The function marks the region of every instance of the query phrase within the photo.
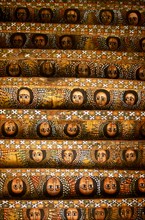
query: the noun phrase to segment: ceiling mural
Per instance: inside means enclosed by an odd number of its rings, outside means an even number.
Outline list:
[[[145,4],[144,0],[121,1],[113,0],[83,0],[3,0],[0,4],[0,133],[0,220],[106,220],[145,220],[145,215]]]

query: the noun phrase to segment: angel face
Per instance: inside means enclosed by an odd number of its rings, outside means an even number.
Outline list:
[[[37,35],[39,36],[35,36],[34,39],[34,45],[37,47],[35,48],[40,48],[40,49],[45,47],[47,43],[45,37],[42,35]]]
[[[51,9],[46,8],[42,8],[41,10],[40,8],[39,15],[40,19],[42,23],[49,23],[51,21],[52,17],[52,13]]]
[[[72,39],[70,36],[65,36],[61,38],[61,42],[60,42],[62,49],[72,49],[73,48],[73,44]]]
[[[143,178],[139,178],[138,181],[138,188],[140,192],[145,193],[145,178],[141,177]]]
[[[18,76],[20,73],[20,66],[17,64],[13,63],[9,65],[8,68],[8,74],[11,76]]]
[[[83,177],[80,179],[79,190],[83,195],[90,195],[94,190],[94,183],[91,177]]]
[[[110,37],[108,41],[108,45],[109,49],[113,51],[118,49],[119,45],[119,42],[118,38]]]
[[[51,132],[51,128],[49,123],[47,122],[42,122],[39,126],[39,132],[41,136],[45,137],[49,136]]]
[[[97,151],[96,158],[99,163],[103,163],[106,162],[107,158],[107,154],[105,150],[101,150],[101,149]]]
[[[107,76],[112,79],[114,79],[118,78],[118,71],[115,65],[110,65],[109,67],[108,65],[107,72]]]
[[[36,150],[33,150],[32,153],[32,157],[34,161],[38,163],[42,161],[43,159],[43,154],[42,150],[38,150],[40,149]]]
[[[67,220],[78,220],[79,218],[79,213],[77,209],[75,208],[68,208],[66,211],[66,216]]]
[[[99,207],[100,208],[95,208],[94,213],[94,219],[97,220],[104,220],[105,218],[105,210],[103,208]]]
[[[41,213],[40,209],[36,208],[31,208],[33,209],[30,209],[29,215],[29,219],[32,220],[41,220],[42,218],[41,217]]]
[[[118,131],[117,125],[116,124],[111,122],[112,123],[108,123],[106,128],[106,132],[109,137],[113,137],[116,136],[116,135]]]
[[[145,50],[145,39],[142,39],[141,42],[141,48],[144,52]]]
[[[108,102],[107,94],[105,92],[101,92],[101,91],[97,93],[96,94],[96,98],[95,96],[96,104],[100,107],[104,107]]]
[[[131,25],[137,25],[139,22],[139,18],[137,14],[137,13],[134,12],[130,12],[128,15],[127,20],[128,18],[128,23]]]
[[[117,183],[115,179],[115,178],[108,177],[106,178],[105,178],[103,187],[105,192],[106,193],[110,195],[115,194],[117,191]]]
[[[66,14],[66,19],[68,23],[76,23],[78,20],[78,15],[76,11],[74,10],[68,10]]]
[[[23,47],[24,43],[24,39],[22,35],[18,34],[15,34],[12,40],[12,46],[15,48],[19,48]]]
[[[78,125],[75,123],[71,123],[67,125],[66,131],[69,137],[70,136],[71,138],[71,136],[75,136],[73,137],[77,136],[79,129]]]
[[[46,186],[46,189],[49,195],[54,196],[56,196],[60,193],[61,189],[61,185],[60,180],[56,177],[50,177],[52,178],[48,179]]]
[[[90,69],[88,65],[81,63],[83,64],[79,64],[78,67],[78,75],[82,77],[87,77],[90,73]]]
[[[53,74],[54,70],[53,64],[51,62],[47,61],[45,62],[44,62],[42,66],[42,70],[43,74],[47,76],[51,76]]]
[[[126,220],[130,220],[132,216],[132,211],[131,207],[127,207],[129,206],[125,207],[122,207],[120,211],[120,213],[121,219]]]
[[[5,135],[11,136],[15,134],[17,130],[17,126],[14,121],[8,120],[10,121],[6,121],[4,125],[4,132],[7,134]]]
[[[107,10],[102,10],[104,11],[100,12],[100,17],[101,21],[104,25],[108,25],[112,22],[113,18],[113,13],[111,11]]]
[[[124,100],[127,105],[129,105],[133,106],[135,104],[136,100],[136,98],[134,94],[130,92],[128,94],[127,92],[124,98],[126,100]]]
[[[137,71],[137,75],[139,79],[144,81],[145,79],[145,68],[144,67],[140,67]]]
[[[28,9],[26,8],[18,8],[16,12],[16,15],[17,21],[23,22],[27,21],[28,17]]]
[[[125,160],[130,163],[131,162],[132,164],[135,160],[136,162],[137,157],[136,152],[134,150],[128,149],[127,151],[126,149],[125,156]]]
[[[63,153],[63,158],[65,162],[65,163],[70,164],[74,159],[74,154],[72,150],[65,150]]]
[[[22,182],[21,178],[14,178],[12,181],[12,186],[11,184],[12,192],[16,194],[20,194],[23,190],[23,180]]]
[[[84,97],[82,92],[80,91],[74,91],[72,95],[72,101],[73,103],[78,105],[78,106],[82,105],[84,101]]]
[[[20,103],[20,104],[27,105],[29,105],[31,101],[31,96],[29,90],[25,89],[21,89],[21,91],[20,89],[18,95],[18,99]]]

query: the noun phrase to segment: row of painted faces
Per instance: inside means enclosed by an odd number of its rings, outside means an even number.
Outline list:
[[[123,75],[123,69],[121,72],[119,69],[116,65],[113,64],[106,67],[105,68],[106,64],[104,64],[104,66],[102,76],[99,73],[99,76],[97,76],[97,73],[93,74],[92,75],[92,71],[90,67],[86,62],[83,62],[75,66],[75,73],[69,73],[68,75],[68,67],[66,62],[66,71],[65,69],[66,74],[64,73],[64,76],[84,77],[103,77],[105,78],[116,79],[120,78],[131,79],[129,72],[128,70],[127,76],[125,75]],[[40,76],[50,77],[55,76],[60,76],[60,72],[61,73],[61,77],[64,71],[64,67],[62,67],[63,69],[61,70],[61,65],[57,71],[59,64],[49,61],[45,61],[39,66],[40,65],[35,66],[35,72],[41,72],[34,75],[36,76],[40,74]],[[29,74],[27,75],[26,73],[27,71],[20,66],[19,62],[13,62],[11,63],[6,65],[5,70],[6,74],[9,76],[15,76],[13,77],[21,76],[25,75],[26,76],[32,76]],[[138,68],[137,69],[133,74],[133,79],[142,80],[144,81],[145,79],[145,66],[142,66]],[[4,76],[4,74],[5,73],[1,72],[1,76]],[[71,68],[71,62],[70,64],[70,70]],[[26,65],[30,65],[28,64],[26,63]],[[122,69],[121,65],[120,68]]]
[[[82,106],[89,101],[87,97],[87,93],[84,89],[74,88],[70,93],[70,99],[73,105],[76,107]],[[33,92],[30,88],[26,87],[21,87],[21,88],[17,90],[17,99],[19,103],[23,106],[28,106],[33,102],[34,96]],[[102,89],[99,89],[94,92],[94,100],[96,107],[101,108],[107,106],[111,99],[110,92],[106,90]],[[125,90],[127,91],[123,91],[122,95],[123,99],[123,102],[128,106],[135,106],[137,103],[139,99],[138,97],[139,97],[137,92],[133,90]]]
[[[78,161],[76,163],[75,161],[78,156],[79,164],[80,167],[82,162],[83,165],[83,161],[81,161],[80,155],[81,152],[78,153],[76,150],[63,150],[58,152],[56,151],[55,157],[54,155],[54,151],[52,152],[53,156],[53,159],[52,158],[50,154],[51,151],[47,152],[46,150],[35,149],[33,150],[29,150],[28,155],[30,156],[29,157],[28,161],[24,161],[27,163],[28,162],[30,166],[37,165],[48,166],[49,163],[51,167],[51,161],[53,160],[52,167],[55,163],[55,158],[56,160],[56,166],[58,162],[60,165],[77,165]],[[120,151],[120,161],[118,157],[119,164],[117,164],[118,162],[112,161],[112,156],[113,152],[109,150],[100,149],[98,150],[93,150],[90,157],[89,153],[87,156],[87,163],[91,164],[91,161],[95,162],[96,164],[105,165],[108,160],[110,159],[112,164],[113,163],[114,163],[116,167],[122,165],[123,164],[130,165],[130,166],[134,165],[138,166],[138,163],[144,163],[144,155],[143,158],[141,154],[145,153],[145,152],[140,151],[129,148],[130,149]],[[3,163],[5,162],[1,160],[2,164]],[[84,154],[84,151],[81,153]],[[122,164],[121,165],[121,160],[122,160]],[[24,154],[26,153],[24,150]],[[94,163],[92,163],[93,165],[94,167]],[[13,155],[13,153],[10,154]],[[62,164],[59,163],[62,162]],[[87,151],[86,154],[88,153]],[[48,153],[49,155],[46,154]],[[49,161],[50,158],[50,163]],[[13,159],[12,162],[13,164]]]
[[[134,216],[135,212],[137,212],[138,219],[144,219],[145,215],[145,208],[127,206],[127,205],[116,209],[110,208],[106,208],[100,207],[89,209],[89,213],[88,214],[90,219],[93,220],[103,220],[108,219],[109,216],[111,218],[113,211],[115,211],[117,212],[116,216],[119,217],[116,219],[128,220],[135,219]],[[60,216],[59,219],[62,220],[83,220],[87,219],[84,217],[86,216],[85,209],[75,208],[71,207],[71,208],[56,210],[56,214]],[[24,213],[26,212],[27,218],[30,220],[42,220],[46,219],[45,216],[46,209],[41,209],[36,207],[34,208],[29,209],[21,211]],[[53,211],[55,210],[53,209],[52,209]],[[56,219],[55,216],[54,219]]]
[[[2,136],[5,137],[13,138],[17,136],[19,132],[19,129],[17,123],[12,120],[7,120],[6,122],[2,124],[1,129]],[[105,124],[104,123],[103,131],[104,137],[107,138],[118,138],[122,137],[121,135],[121,131],[119,131],[119,126],[117,122],[109,122]],[[74,138],[81,134],[81,127],[80,123],[76,122],[69,122],[71,123],[66,123],[64,127],[61,136],[65,135],[71,138]],[[43,122],[42,122],[37,125],[36,132],[39,138],[45,138],[52,137],[52,127],[49,121],[45,121]],[[139,131],[139,137],[137,138],[144,139],[145,135],[145,123],[144,123],[140,126]],[[101,134],[99,135],[93,135],[97,138],[101,138],[102,137]],[[55,135],[57,139],[58,138],[56,133]],[[89,136],[85,138],[90,138]],[[101,122],[100,125],[101,126],[102,126]],[[130,128],[132,126],[131,124]],[[53,129],[55,129],[54,126]]]
[[[85,49],[85,45],[81,48],[83,46],[79,46],[80,44],[81,39],[75,39],[76,37],[72,35],[63,35],[59,37],[58,38],[58,43],[56,42],[52,44],[48,43],[50,39],[49,38],[46,34],[33,34],[31,37],[30,42],[26,44],[27,38],[26,34],[22,33],[12,33],[9,39],[11,45],[7,44],[6,38],[9,38],[6,36],[5,40],[3,37],[3,40],[0,45],[2,47],[23,48],[23,47],[27,48],[50,49],[61,49],[66,50],[79,49]],[[102,39],[102,43],[104,40],[104,47],[101,42],[100,44],[100,39],[94,39],[94,42],[91,42],[91,48],[93,45],[94,49],[96,49],[96,45],[98,45],[98,49],[104,49],[105,46],[106,50],[116,51],[121,50],[126,51],[130,46],[129,51],[132,49],[132,51],[145,51],[145,38],[141,38],[138,42],[136,47],[138,47],[137,49],[133,48],[135,43],[131,40],[130,41],[130,45],[125,43],[126,39],[125,38],[123,42],[119,37],[110,36],[106,39]],[[122,47],[124,49],[119,49]]]
[[[29,8],[23,7],[18,7],[14,10],[13,14],[10,14],[10,10],[12,10],[12,8],[5,8],[5,12],[1,7],[0,12],[0,17],[1,21],[13,21],[24,22],[31,21],[45,23],[49,23],[53,22],[58,23],[62,22],[74,24],[79,23],[91,23],[95,24],[96,23],[106,25],[116,24],[118,23],[114,21],[117,20],[117,14],[112,10],[100,10],[99,13],[95,10],[90,12],[90,15],[89,14],[89,10],[88,11],[81,11],[78,9],[66,9],[63,13],[61,8],[61,14],[60,16],[60,12],[49,8],[42,8],[39,10],[37,12],[35,8],[35,12],[29,11]],[[121,15],[121,11],[118,12],[120,12],[121,20],[125,19],[124,20],[125,23],[129,25],[143,25],[144,15],[145,14],[141,14],[138,10],[130,10],[126,12],[122,12],[123,14]],[[87,19],[85,19],[85,14],[87,13],[87,16],[90,16],[96,21],[92,22]],[[97,13],[98,15],[98,20],[97,17]]]
[[[55,198],[57,197],[66,198],[71,196],[69,187],[73,187],[74,189],[74,193],[73,191],[72,197],[78,198],[81,197],[81,198],[86,197],[90,198],[91,197],[107,197],[116,196],[121,197],[130,196],[135,196],[137,195],[143,197],[145,196],[145,178],[141,177],[137,179],[130,179],[128,178],[124,179],[124,178],[119,180],[113,177],[107,177],[101,180],[100,180],[96,177],[94,178],[89,176],[81,177],[76,180],[75,179],[70,177],[69,184],[71,184],[72,185],[68,187],[68,189],[65,188],[65,180],[64,183],[64,187],[62,181],[59,177],[53,176],[55,177],[50,177],[47,181],[43,183],[43,187],[42,188],[43,192],[38,192],[42,194],[43,194],[44,197]],[[7,185],[7,189],[10,196],[21,198],[23,198],[23,196],[30,197],[33,195],[27,195],[27,185],[25,181],[20,177],[16,177],[9,181]],[[3,195],[5,198],[5,193]],[[100,186],[100,189],[97,187]],[[36,195],[37,199],[38,195]],[[65,195],[64,193],[65,190]]]

